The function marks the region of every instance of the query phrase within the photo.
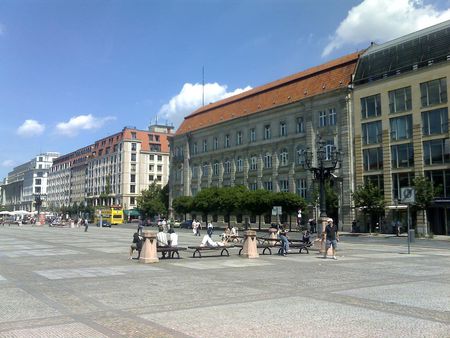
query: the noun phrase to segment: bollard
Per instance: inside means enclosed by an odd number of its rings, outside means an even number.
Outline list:
[[[256,231],[250,230],[248,230],[244,232],[244,242],[243,247],[242,256],[246,256],[248,258],[258,258],[259,256],[257,249]]]
[[[157,255],[157,237],[155,233],[151,231],[144,231],[143,234],[144,239],[144,243],[141,252],[139,261],[143,263],[154,263],[159,262],[159,259]]]

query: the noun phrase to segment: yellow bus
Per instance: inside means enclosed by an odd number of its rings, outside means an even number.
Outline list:
[[[123,209],[119,206],[111,206],[110,208],[106,208],[98,209],[95,212],[95,218],[94,220],[95,224],[99,225],[100,221],[100,217],[101,217],[103,224],[103,226],[122,224],[124,223],[124,214]]]

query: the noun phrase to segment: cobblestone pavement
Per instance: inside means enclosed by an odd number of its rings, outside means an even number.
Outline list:
[[[163,260],[155,264],[143,264],[127,258],[133,230],[115,226],[111,229],[92,227],[85,233],[81,228],[17,227],[0,227],[0,337],[276,337],[450,337],[450,242],[442,241],[434,247],[433,242],[417,240],[412,246],[412,253],[408,255],[404,240],[396,238],[357,238],[343,237],[339,245],[338,260],[322,259],[317,253],[262,256],[251,260],[237,256],[238,248],[230,249],[230,257],[212,256],[206,252],[204,258],[192,258],[192,251],[181,252],[182,259]],[[185,229],[179,232],[179,243],[185,246],[199,243],[200,239]]]

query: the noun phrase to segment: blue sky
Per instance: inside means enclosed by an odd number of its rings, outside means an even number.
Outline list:
[[[450,0],[310,0],[109,0],[1,0],[0,5],[0,180],[16,166],[45,151],[70,152],[129,126],[145,129],[158,116],[160,122],[179,124],[182,118],[201,105],[202,66],[205,70],[206,102],[212,102],[247,89],[264,84],[366,47],[373,41],[380,43],[439,22],[450,19]]]

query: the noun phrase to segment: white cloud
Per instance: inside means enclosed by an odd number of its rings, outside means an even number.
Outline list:
[[[450,19],[450,9],[439,11],[432,5],[426,5],[420,0],[364,0],[359,5],[352,8],[348,13],[347,17],[342,21],[322,53],[323,58],[335,50],[339,49],[345,45],[354,45],[373,42],[382,43],[407,34],[433,25]]]
[[[3,162],[2,160],[1,166],[4,167],[13,167],[15,165],[15,161],[11,160],[4,160]]]
[[[90,114],[88,115],[81,115],[72,117],[68,122],[61,122],[56,125],[56,129],[57,133],[67,136],[75,136],[82,131],[89,130],[98,129],[102,127],[107,121],[114,120],[114,117],[110,117],[98,118]]]
[[[179,126],[184,117],[201,107],[202,103],[203,91],[202,84],[196,83],[197,84],[185,83],[179,93],[175,96],[171,98],[169,102],[163,105],[160,109],[158,115],[160,118],[165,119],[174,123],[175,127]],[[205,105],[243,92],[252,89],[249,85],[243,89],[239,88],[229,92],[227,90],[227,85],[221,85],[217,83],[207,83],[204,88]]]
[[[25,120],[25,122],[17,129],[16,133],[21,136],[26,137],[38,136],[42,134],[45,130],[45,125],[38,122],[39,121],[28,119],[30,120]]]

